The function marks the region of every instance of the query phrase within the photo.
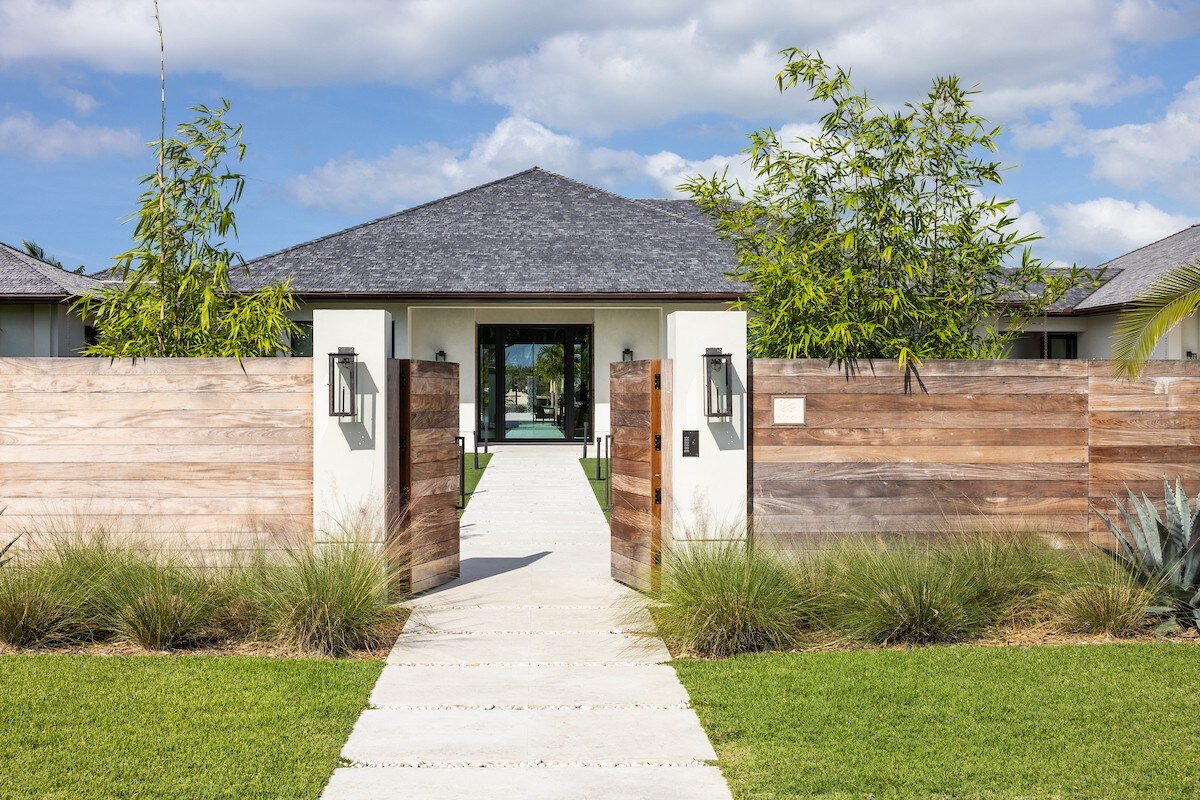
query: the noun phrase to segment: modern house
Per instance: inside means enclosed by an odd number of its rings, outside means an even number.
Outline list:
[[[735,261],[731,246],[716,240],[711,223],[687,200],[633,200],[536,168],[251,261],[252,282],[289,279],[303,306],[296,319],[310,322],[314,308],[381,308],[390,312],[393,322],[390,346],[393,357],[460,362],[460,427],[468,436],[477,430],[491,440],[577,441],[609,428],[608,365],[615,361],[660,358],[666,352],[666,314],[678,310],[722,310],[746,288],[724,277]],[[311,345],[296,342],[299,354],[311,354]]]
[[[84,345],[86,333],[83,321],[69,310],[69,299],[102,285],[98,280],[65,270],[0,242],[0,357],[30,356],[51,357],[76,356]]]

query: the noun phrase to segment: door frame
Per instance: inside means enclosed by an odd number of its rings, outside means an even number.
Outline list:
[[[487,327],[495,329],[495,369],[501,375],[506,371],[504,337],[507,329],[518,328],[549,330],[563,330],[567,333],[564,347],[564,390],[568,395],[565,404],[565,434],[563,438],[506,438],[506,413],[503,398],[499,400],[497,418],[493,420],[494,431],[499,434],[496,438],[488,438],[489,442],[512,444],[578,443],[589,437],[594,430],[595,408],[595,342],[594,323],[476,323],[475,343],[475,428],[477,436],[482,436],[483,428],[482,421],[485,409],[480,390],[483,383],[480,334],[480,328]],[[589,433],[583,438],[575,437],[575,417],[576,409],[574,380],[567,381],[568,350],[573,361],[573,348],[576,341],[575,330],[586,330],[588,343],[587,351],[589,380],[588,415],[593,422]]]

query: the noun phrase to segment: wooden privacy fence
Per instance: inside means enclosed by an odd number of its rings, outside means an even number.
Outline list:
[[[308,358],[197,359],[143,359],[136,362],[84,358],[0,358],[0,509],[0,540],[19,532],[105,528],[113,533],[187,549],[220,550],[308,545],[312,536],[313,458],[313,364]]]
[[[751,362],[752,426],[750,457],[751,510],[756,539],[782,549],[812,549],[861,533],[936,534],[958,529],[1040,530],[1079,542],[1104,537],[1103,525],[1089,509],[1093,505],[1114,513],[1110,495],[1126,484],[1161,500],[1162,481],[1181,474],[1193,495],[1200,487],[1200,363],[1175,361],[1150,363],[1143,378],[1133,383],[1115,381],[1109,361],[927,361],[920,371],[928,393],[901,394],[902,374],[893,363],[880,363],[849,380],[824,362],[762,359]]]
[[[664,457],[671,436],[670,411],[671,363],[665,359],[612,363],[610,388],[611,438],[610,474],[612,497],[611,524],[611,574],[614,579],[638,589],[651,589],[656,583],[666,534],[669,529],[669,498],[665,496],[669,483],[669,459]]]
[[[407,591],[420,592],[440,585],[459,576],[459,519],[457,507],[460,489],[460,452],[457,440],[459,425],[459,364],[393,359],[387,361],[387,384],[388,388],[387,513],[391,535],[400,538],[399,584]]]

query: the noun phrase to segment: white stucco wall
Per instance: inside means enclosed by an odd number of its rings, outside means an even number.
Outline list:
[[[674,541],[722,539],[743,535],[747,504],[747,444],[748,440],[746,321],[745,312],[712,312],[678,311],[667,316],[667,353],[672,369],[670,465],[671,503],[671,534]],[[732,416],[727,419],[710,419],[705,416],[706,369],[703,357],[707,348],[718,348],[732,355]],[[683,457],[681,443],[684,430],[699,431],[699,456]]]
[[[314,535],[316,543],[342,540],[352,535],[383,535],[385,519],[386,459],[386,362],[391,350],[391,315],[385,310],[341,310],[320,309],[313,311],[314,365],[313,425],[314,447]],[[339,347],[353,347],[358,355],[358,410],[353,418],[329,417],[328,353],[336,352]]]
[[[622,309],[607,308],[595,310],[594,325],[595,403],[595,432],[603,436],[611,431],[610,412],[610,368],[612,363],[622,361],[622,353],[625,348],[631,349],[635,360],[662,358],[665,352],[664,327],[664,315],[662,309],[656,308]]]

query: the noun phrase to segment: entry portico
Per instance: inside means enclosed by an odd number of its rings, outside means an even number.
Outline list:
[[[736,263],[732,248],[717,238],[712,223],[687,200],[632,200],[537,168],[254,260],[250,265],[253,283],[289,279],[302,304],[295,319],[310,326],[316,308],[374,308],[388,311],[392,317],[391,356],[460,363],[460,429],[467,437],[476,432],[498,441],[577,441],[609,430],[608,364],[621,360],[663,358],[667,350],[667,314],[682,310],[722,310],[743,294],[745,287],[724,276]],[[293,343],[299,354],[312,354],[311,337]]]

